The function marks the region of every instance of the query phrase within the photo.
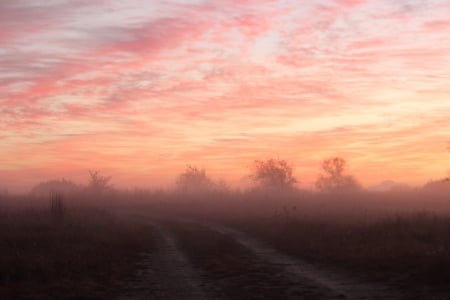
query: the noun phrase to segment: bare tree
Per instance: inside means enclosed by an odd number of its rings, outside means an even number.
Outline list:
[[[346,161],[342,158],[338,157],[328,158],[323,161],[321,166],[323,173],[319,175],[319,177],[316,182],[316,186],[320,191],[331,192],[349,191],[356,190],[360,188],[360,186],[356,179],[352,176],[344,173],[346,165]]]
[[[102,193],[104,192],[112,189],[112,185],[110,184],[111,178],[111,176],[105,176],[101,174],[98,170],[93,171],[89,171],[90,178],[89,182],[88,187],[89,190],[95,193]]]
[[[280,159],[268,159],[266,160],[255,160],[252,169],[251,178],[256,182],[258,186],[264,188],[287,189],[291,189],[298,181],[293,175],[293,168],[291,164],[284,160]]]

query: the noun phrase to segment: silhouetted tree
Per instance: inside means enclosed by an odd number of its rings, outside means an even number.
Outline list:
[[[318,179],[316,182],[316,186],[320,191],[331,192],[353,191],[358,189],[361,187],[357,181],[353,176],[344,174],[345,169],[346,165],[346,162],[343,158],[337,157],[325,159],[322,163],[321,167],[324,174],[320,174]]]
[[[111,178],[111,176],[105,176],[100,173],[100,171],[93,171],[89,171],[90,178],[88,186],[88,188],[91,192],[98,193],[103,193],[109,190],[112,190],[112,184],[110,184]]]
[[[39,183],[39,184],[32,188],[31,193],[34,195],[43,196],[47,196],[51,194],[51,193],[55,193],[67,195],[79,193],[81,191],[82,187],[70,181],[63,178],[59,180],[51,180]]]
[[[179,175],[176,183],[180,190],[187,192],[203,192],[209,190],[213,187],[213,182],[207,175],[205,169],[200,169],[194,166],[188,165],[185,171]]]
[[[255,160],[252,169],[251,178],[256,182],[259,187],[264,188],[286,189],[290,189],[297,183],[297,179],[293,175],[293,168],[291,164],[284,160],[280,159],[269,159],[265,160]]]

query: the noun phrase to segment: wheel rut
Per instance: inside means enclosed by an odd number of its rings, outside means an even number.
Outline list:
[[[212,300],[231,299],[235,300],[268,299],[288,299],[323,300],[342,299],[357,300],[413,299],[386,287],[359,282],[333,271],[323,269],[299,259],[286,255],[240,231],[220,224],[203,223],[187,220],[147,222],[156,231],[157,241],[157,249],[151,253],[144,254],[137,273],[124,282],[124,294],[117,298],[124,300],[147,299],[185,299]]]
[[[141,263],[137,266],[139,270],[123,283],[124,289],[124,293],[117,299],[124,300],[137,300],[158,299],[177,300],[181,299],[192,300],[206,300],[217,298],[206,295],[202,288],[202,283],[197,273],[183,252],[179,248],[177,242],[172,233],[158,223],[149,223],[156,232],[157,240],[157,244],[156,251],[144,254]]]
[[[239,243],[249,250],[268,264],[276,266],[291,278],[299,280],[303,282],[308,282],[310,288],[321,289],[326,294],[323,299],[365,299],[370,300],[403,299],[409,298],[399,292],[393,290],[386,286],[375,285],[356,281],[345,275],[328,270],[324,270],[305,261],[286,255],[271,247],[257,240],[242,232],[219,224],[205,223],[204,225],[217,232],[231,236]]]

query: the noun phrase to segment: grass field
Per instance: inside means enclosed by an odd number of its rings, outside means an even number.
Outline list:
[[[267,202],[279,202],[278,208],[273,207],[269,210],[262,208],[260,212],[241,209],[237,214],[228,214],[227,218],[221,220],[269,243],[281,251],[298,257],[304,260],[350,272],[366,278],[371,281],[383,281],[404,289],[429,289],[450,293],[448,285],[450,281],[450,203],[446,197],[425,198],[427,201],[419,201],[418,196],[411,196],[408,201],[408,194],[401,197],[389,194],[382,198],[383,194],[373,194],[363,199],[357,198],[367,195],[337,199],[332,197],[314,196],[286,200],[273,198]]]
[[[418,191],[401,193],[397,192],[376,193],[368,192],[353,194],[329,195],[307,193],[290,195],[258,194],[230,194],[229,198],[218,200],[212,197],[205,199],[191,199],[191,203],[178,202],[177,210],[182,211],[181,207],[185,206],[185,215],[193,216],[213,222],[224,223],[242,230],[268,243],[283,252],[317,264],[342,270],[374,282],[383,282],[405,290],[416,290],[426,294],[427,290],[445,293],[450,293],[448,285],[450,281],[450,198],[445,194],[425,193]],[[195,200],[202,204],[200,209],[196,209]],[[176,202],[176,198],[169,201]]]
[[[217,287],[214,281],[222,281],[221,292],[229,298],[245,298],[250,295],[256,295],[259,289],[269,287],[267,294],[279,295],[290,279],[269,277],[276,270],[254,257],[232,237],[198,226],[204,222],[212,222],[237,228],[285,253],[328,269],[342,270],[361,279],[390,285],[414,295],[441,294],[450,293],[450,209],[447,195],[361,193],[352,195],[320,195],[301,192],[287,195],[230,192],[226,194],[185,195],[167,192],[160,192],[137,196],[128,193],[116,195],[110,199],[62,199],[62,206],[58,204],[58,199],[4,196],[0,200],[0,299],[114,299],[120,292],[122,279],[134,274],[143,252],[150,253],[155,250],[155,236],[152,236],[151,223],[163,221],[179,242],[183,252],[202,272],[203,280]],[[131,213],[143,216],[150,221],[147,225],[132,218]],[[190,220],[187,224],[181,220]]]
[[[300,257],[306,260],[353,271],[358,271],[373,280],[394,280],[396,285],[402,285],[406,288],[419,285],[447,289],[450,281],[450,218],[424,214],[420,215],[402,216],[375,221],[371,223],[359,223],[341,224],[296,220],[285,221],[272,219],[262,220],[247,220],[238,225],[256,236],[269,242],[280,250]]]
[[[55,216],[49,207],[42,205],[28,206],[24,204],[20,208],[14,207],[3,208],[0,212],[0,299],[111,299],[120,288],[121,277],[133,272],[134,262],[139,261],[139,254],[144,251],[151,251],[153,241],[147,229],[140,225],[121,219],[101,210],[90,208],[70,208],[65,210],[63,216]]]

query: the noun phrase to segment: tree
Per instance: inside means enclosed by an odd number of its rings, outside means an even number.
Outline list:
[[[252,170],[251,178],[255,181],[257,185],[263,188],[286,189],[291,189],[298,181],[293,175],[293,168],[291,164],[284,160],[280,159],[269,159],[265,160],[255,160],[253,165]]]
[[[320,174],[318,179],[316,182],[316,186],[320,191],[331,192],[337,192],[357,190],[360,186],[356,179],[352,176],[344,173],[346,165],[346,162],[343,158],[337,157],[325,159],[322,163],[321,167],[324,174]]]
[[[60,180],[51,180],[39,183],[39,184],[32,188],[31,193],[38,196],[47,196],[51,193],[57,193],[67,195],[71,195],[75,194],[80,193],[82,187],[74,183],[69,180],[63,178]]]
[[[111,178],[111,176],[105,176],[100,173],[100,171],[96,170],[97,171],[93,171],[89,171],[90,178],[88,186],[88,188],[91,192],[98,193],[102,193],[112,189],[112,184],[110,184]]]
[[[188,165],[185,171],[179,175],[176,183],[180,189],[184,192],[202,192],[210,190],[213,186],[213,182],[207,175],[205,169],[200,169],[194,166]]]

